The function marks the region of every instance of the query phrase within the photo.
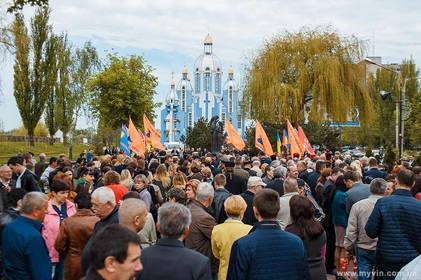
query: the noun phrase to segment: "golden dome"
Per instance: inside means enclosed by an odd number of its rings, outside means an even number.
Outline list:
[[[205,38],[204,40],[204,44],[212,44],[212,38],[209,33],[208,33]]]

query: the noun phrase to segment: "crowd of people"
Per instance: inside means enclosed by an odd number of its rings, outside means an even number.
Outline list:
[[[2,279],[143,279],[235,279],[327,279],[328,274],[335,275],[337,279],[421,279],[421,168],[404,161],[393,167],[382,165],[377,158],[353,158],[350,154],[320,152],[315,156],[299,158],[238,154],[228,151],[216,154],[199,151],[184,151],[152,152],[141,158],[127,157],[122,153],[95,156],[92,152],[81,154],[77,161],[72,162],[63,155],[48,158],[42,153],[37,161],[32,154],[12,156],[0,169],[0,212],[1,255],[0,270]]]

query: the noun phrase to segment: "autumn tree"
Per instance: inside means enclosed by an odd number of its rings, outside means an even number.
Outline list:
[[[264,123],[277,124],[284,123],[286,118],[295,123],[304,121],[305,110],[309,110],[309,119],[318,122],[329,120],[334,121],[346,121],[358,112],[361,120],[367,120],[370,115],[372,100],[365,84],[365,76],[364,65],[358,63],[363,57],[363,46],[357,37],[343,38],[329,28],[309,30],[305,28],[296,33],[285,32],[268,41],[264,45],[250,61],[250,65],[246,68],[244,92],[242,110],[248,117],[259,120]]]
[[[47,62],[46,57],[46,44],[51,33],[51,27],[48,23],[49,15],[48,9],[44,8],[39,8],[31,21],[31,34],[30,36],[24,22],[24,17],[20,14],[16,14],[12,29],[13,33],[15,49],[14,80],[14,94],[19,112],[24,125],[28,132],[29,140],[30,145],[34,145],[34,130],[44,110],[48,94],[48,88],[46,84],[47,73],[50,66]]]

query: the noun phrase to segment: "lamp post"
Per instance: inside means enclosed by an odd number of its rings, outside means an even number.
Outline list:
[[[395,145],[398,152],[398,160],[400,160],[402,156],[404,147],[404,128],[403,107],[405,102],[406,92],[406,85],[409,80],[415,79],[419,79],[419,76],[415,77],[406,77],[403,81],[399,71],[388,67],[378,63],[368,58],[365,58],[364,61],[371,64],[375,65],[381,68],[385,69],[398,75],[399,89],[398,95],[398,99],[394,101],[396,105],[396,130]],[[382,98],[388,92],[381,91]]]

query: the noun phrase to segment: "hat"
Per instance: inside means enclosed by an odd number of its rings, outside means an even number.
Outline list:
[[[232,161],[224,157],[220,159],[222,160],[221,161],[225,166],[226,167],[234,167],[235,165],[236,164]]]
[[[250,176],[248,180],[247,186],[248,188],[256,186],[266,186],[266,185],[262,180],[260,177],[254,176]]]

